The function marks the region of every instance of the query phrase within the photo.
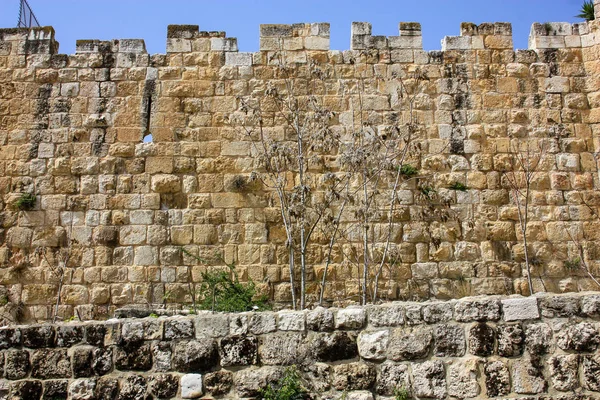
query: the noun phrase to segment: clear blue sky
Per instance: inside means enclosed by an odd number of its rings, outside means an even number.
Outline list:
[[[257,51],[259,39],[259,23],[331,22],[331,48],[341,50],[349,49],[351,21],[372,22],[374,35],[398,35],[398,21],[419,21],[423,28],[425,50],[440,50],[440,40],[447,35],[459,35],[460,22],[509,22],[513,24],[515,48],[527,48],[527,38],[532,22],[578,22],[574,15],[578,14],[583,0],[401,0],[346,0],[194,0],[28,0],[42,25],[52,25],[55,29],[61,53],[74,53],[76,39],[102,39],[143,38],[150,53],[165,53],[166,29],[168,24],[196,24],[203,30],[226,31],[229,37],[237,37],[240,51]],[[0,27],[15,27],[18,18],[19,0],[0,0]]]

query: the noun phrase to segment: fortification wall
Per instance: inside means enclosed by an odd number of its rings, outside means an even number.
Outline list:
[[[395,302],[379,306],[272,313],[217,314],[203,313],[195,316],[113,320],[102,322],[47,324],[0,329],[0,359],[3,365],[0,383],[0,397],[34,400],[44,398],[94,399],[195,398],[259,398],[261,390],[281,379],[287,367],[294,365],[301,376],[298,382],[316,398],[366,400],[376,398],[391,398],[402,389],[407,398],[464,399],[597,399],[600,391],[599,357],[597,350],[599,343],[600,296],[597,292],[580,295],[549,295],[525,298],[479,297],[447,302],[405,303]]]
[[[518,214],[505,174],[516,149],[524,143],[544,143],[547,147],[531,190],[528,233],[535,291],[565,292],[594,289],[596,285],[580,266],[583,259],[593,274],[597,274],[600,256],[597,239],[600,231],[597,160],[600,113],[600,40],[597,22],[534,24],[528,50],[514,50],[510,23],[462,24],[459,35],[444,38],[441,51],[423,51],[419,23],[400,23],[398,37],[373,36],[369,23],[352,23],[351,51],[329,51],[329,24],[261,25],[259,52],[238,53],[236,39],[219,32],[200,32],[197,26],[169,26],[166,54],[148,55],[143,40],[78,40],[76,55],[59,54],[53,28],[0,29],[0,191],[2,198],[0,249],[0,284],[4,289],[5,315],[19,311],[27,321],[48,319],[60,291],[59,316],[103,319],[124,304],[189,303],[203,271],[233,262],[242,279],[251,278],[278,302],[290,302],[288,251],[276,194],[262,185],[246,185],[253,171],[261,169],[253,143],[231,121],[242,115],[243,99],[266,96],[268,88],[285,80],[277,56],[283,54],[296,75],[291,78],[301,88],[310,65],[318,65],[328,73],[312,96],[334,113],[328,129],[348,139],[356,125],[356,87],[362,88],[360,116],[373,132],[380,133],[411,120],[420,127],[412,139],[418,150],[409,160],[442,199],[448,214],[439,217],[423,199],[424,187],[415,179],[403,181],[394,215],[393,248],[396,255],[382,274],[380,294],[385,298],[450,298],[473,294],[529,293]],[[360,237],[349,235],[335,246],[325,296],[328,301],[356,300],[360,282]],[[316,299],[328,249],[326,237],[319,237],[307,248],[309,302]],[[340,170],[338,152],[323,155],[310,172],[315,179],[328,172]],[[272,117],[261,121],[272,138],[291,138],[282,121]],[[51,267],[62,250],[68,249],[68,266],[62,286]],[[35,194],[32,210],[16,209],[25,192]],[[371,226],[372,235],[385,236],[386,217]],[[400,80],[410,89],[411,111],[399,86]],[[416,71],[428,78],[418,86],[412,77]],[[390,193],[391,182],[381,185],[382,200]],[[345,227],[357,222],[356,214],[347,214]],[[457,182],[469,190],[450,190]],[[153,141],[142,142],[149,133]]]

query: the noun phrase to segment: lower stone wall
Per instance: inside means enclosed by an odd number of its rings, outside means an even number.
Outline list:
[[[525,298],[469,298],[457,301],[421,303],[391,303],[378,306],[235,314],[203,314],[186,316],[112,320],[102,322],[68,323],[0,328],[1,399],[107,399],[244,398],[259,397],[261,389],[281,378],[287,366],[294,365],[301,374],[303,383],[319,399],[365,399],[393,397],[398,388],[416,398],[456,399],[473,398],[566,399],[600,399],[600,355],[597,351],[600,343],[600,292],[574,295],[548,295]]]

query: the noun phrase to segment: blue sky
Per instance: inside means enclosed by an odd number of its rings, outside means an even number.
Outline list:
[[[419,21],[423,28],[425,50],[440,50],[440,40],[447,35],[459,35],[460,22],[509,22],[513,24],[515,48],[526,48],[529,30],[533,22],[578,22],[577,15],[583,0],[446,0],[412,1],[321,0],[286,1],[281,0],[142,0],[28,0],[42,25],[52,25],[55,29],[61,53],[73,53],[76,39],[102,39],[143,38],[150,53],[165,53],[166,27],[170,24],[197,24],[203,30],[226,31],[229,37],[237,37],[240,51],[257,51],[259,23],[331,22],[331,48],[341,50],[349,49],[351,21],[364,21],[373,23],[373,35],[398,35],[398,21]],[[18,18],[19,0],[0,0],[0,27],[15,27]]]

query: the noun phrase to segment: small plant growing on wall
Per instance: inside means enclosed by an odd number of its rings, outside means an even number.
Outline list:
[[[303,385],[302,378],[296,366],[291,366],[286,369],[282,378],[275,383],[269,385],[261,391],[262,398],[265,400],[307,400],[312,398],[305,386]]]
[[[15,208],[19,210],[26,211],[34,209],[36,204],[36,200],[37,200],[35,195],[31,193],[22,193],[15,203]]]
[[[468,190],[468,187],[465,185],[459,182],[453,182],[448,188],[452,190],[464,192]]]

